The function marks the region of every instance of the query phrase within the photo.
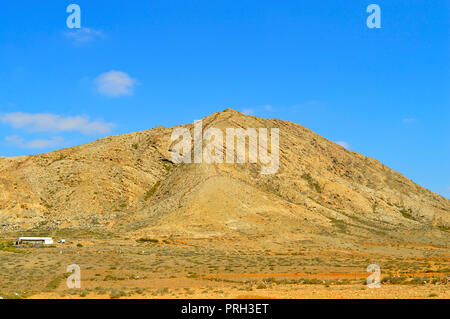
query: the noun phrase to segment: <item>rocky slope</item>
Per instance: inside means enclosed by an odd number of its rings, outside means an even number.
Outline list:
[[[151,130],[106,138],[84,145],[40,155],[0,159],[0,232],[29,229],[50,230],[69,228],[85,228],[137,236],[182,236],[194,238],[225,237],[255,238],[266,236],[280,240],[304,240],[315,238],[416,238],[440,238],[448,243],[448,231],[450,224],[450,201],[420,186],[374,159],[345,149],[298,124],[274,119],[262,119],[229,109],[203,118],[203,128],[214,127],[224,130],[229,127],[256,128],[279,128],[280,164],[278,172],[272,175],[260,175],[260,164],[174,164],[170,152],[174,144],[170,139],[173,128],[158,127]],[[193,124],[178,126],[192,130]]]

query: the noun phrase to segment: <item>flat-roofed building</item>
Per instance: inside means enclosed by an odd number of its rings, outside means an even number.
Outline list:
[[[49,237],[19,237],[16,243],[17,245],[24,244],[40,244],[49,245],[53,244],[53,239]]]

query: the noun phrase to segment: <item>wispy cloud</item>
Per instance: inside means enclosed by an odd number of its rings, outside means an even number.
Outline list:
[[[84,134],[105,134],[110,133],[112,129],[115,125],[112,123],[106,123],[99,120],[93,121],[87,116],[64,117],[53,114],[35,114],[18,112],[16,113],[9,113],[0,115],[0,121],[16,129],[22,129],[31,132],[80,132]]]
[[[65,32],[65,36],[73,40],[75,44],[79,44],[93,41],[96,39],[103,38],[105,37],[104,33],[100,30],[97,30],[89,28],[82,28],[78,29],[75,29],[72,31]]]
[[[262,106],[257,106],[243,109],[241,112],[247,115],[254,115],[267,112],[272,112],[274,109],[272,105],[260,105]]]
[[[339,142],[334,142],[337,144],[343,147],[348,150],[349,148],[350,150],[350,144],[348,142],[342,141],[337,141]]]
[[[135,85],[139,82],[128,75],[129,74],[119,71],[111,70],[111,71],[101,74],[94,80],[98,92],[102,94],[106,95],[110,97],[117,97],[125,95],[132,95],[134,90]]]
[[[29,141],[24,140],[23,138],[17,135],[14,135],[10,136],[6,136],[5,141],[17,147],[28,149],[43,149],[53,147],[59,147],[63,145],[65,140],[61,137],[55,137],[48,139],[36,139]]]
[[[402,118],[402,123],[407,124],[412,124],[417,122],[418,121],[414,118],[404,118],[403,120]]]
[[[329,104],[323,101],[317,100],[312,99],[314,100],[308,100],[308,101],[293,105],[291,108],[293,110],[302,110],[315,108],[315,109],[319,108],[323,108],[327,106]]]

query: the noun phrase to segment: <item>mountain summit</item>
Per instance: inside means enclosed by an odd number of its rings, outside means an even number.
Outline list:
[[[125,234],[201,238],[224,237],[255,238],[264,237],[281,242],[285,240],[311,240],[323,243],[330,239],[378,238],[382,240],[411,240],[427,242],[433,238],[447,238],[450,221],[450,201],[420,186],[374,159],[348,150],[318,135],[306,128],[292,122],[248,116],[231,109],[227,109],[202,119],[203,129],[216,128],[224,132],[229,128],[279,128],[279,169],[275,174],[265,175],[260,173],[261,163],[175,163],[172,158],[173,142],[170,137],[175,128],[185,128],[194,134],[194,124],[181,125],[173,128],[160,127],[140,132],[104,138],[88,144],[39,155],[0,159],[0,232],[23,230],[91,229]]]

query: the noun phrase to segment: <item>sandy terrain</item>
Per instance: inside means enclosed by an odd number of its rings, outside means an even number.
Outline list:
[[[450,257],[447,248],[431,247],[409,247],[399,256],[395,256],[398,248],[386,247],[381,253],[378,246],[368,245],[366,251],[343,251],[319,249],[305,245],[296,250],[288,247],[281,251],[241,250],[237,247],[223,246],[218,242],[214,249],[202,245],[210,245],[209,241],[183,239],[164,242],[151,243],[121,238],[103,239],[93,238],[89,240],[72,238],[66,244],[48,248],[40,247],[15,248],[11,251],[0,250],[0,295],[7,298],[214,298],[449,298]],[[381,288],[368,288],[366,284],[367,273],[365,268],[372,263],[380,264],[382,281]],[[66,279],[70,274],[66,273],[67,265],[76,264],[81,267],[81,289],[68,289]]]

